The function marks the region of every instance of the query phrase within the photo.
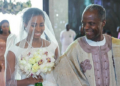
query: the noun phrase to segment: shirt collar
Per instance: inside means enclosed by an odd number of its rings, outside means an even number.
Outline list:
[[[98,42],[90,40],[91,39],[87,39],[86,35],[85,38],[85,39],[87,43],[91,46],[103,46],[104,45],[106,41],[105,36],[104,39],[102,41],[98,41]]]

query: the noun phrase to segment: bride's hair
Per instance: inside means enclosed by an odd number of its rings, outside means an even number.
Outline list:
[[[30,8],[26,11],[25,12],[23,15],[23,20],[24,24],[28,24],[28,23],[31,18],[32,17],[40,15],[42,16],[45,21],[45,15],[44,14],[40,9],[36,8]]]

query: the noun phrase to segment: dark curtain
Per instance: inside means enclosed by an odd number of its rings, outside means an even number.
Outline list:
[[[43,9],[48,15],[49,17],[49,0],[43,0]]]
[[[106,11],[106,20],[107,18],[106,27],[105,25],[104,29],[110,30],[112,34],[112,36],[117,37],[117,35],[118,35],[116,30],[118,25],[119,27],[120,25],[120,0],[103,0],[103,6],[105,7]]]
[[[68,16],[69,19],[68,20],[71,27],[71,29],[76,30],[74,31],[78,32],[78,29],[81,24],[81,16],[83,11],[85,7],[84,2],[84,0],[69,0],[69,4],[68,11],[69,13],[68,14],[69,18]]]

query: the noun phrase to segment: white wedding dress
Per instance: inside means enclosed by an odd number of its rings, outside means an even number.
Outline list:
[[[16,62],[15,71],[15,79],[17,80],[21,80],[26,78],[26,76],[22,74],[22,76],[19,72],[18,74],[18,67],[17,62],[18,64],[18,58],[22,51],[23,53],[26,49],[25,48],[21,48],[15,45],[14,46],[10,46],[12,47],[8,50],[11,51],[15,54],[16,58]],[[42,82],[43,86],[57,86],[56,82],[53,75],[53,72],[50,73],[45,75],[45,80]],[[51,43],[49,46],[45,47],[41,47],[40,49],[47,49],[47,51],[49,51],[53,53],[55,53],[55,49],[57,48],[57,45],[52,42]],[[37,48],[31,48],[34,50],[39,49]],[[34,84],[30,84],[32,85],[27,85],[30,86],[34,86]],[[17,52],[18,50],[19,48],[19,52]],[[20,53],[20,51],[21,51],[21,52]]]

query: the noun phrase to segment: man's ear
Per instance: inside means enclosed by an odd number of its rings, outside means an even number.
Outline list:
[[[102,23],[103,28],[104,27],[106,23],[106,20],[103,20]]]

